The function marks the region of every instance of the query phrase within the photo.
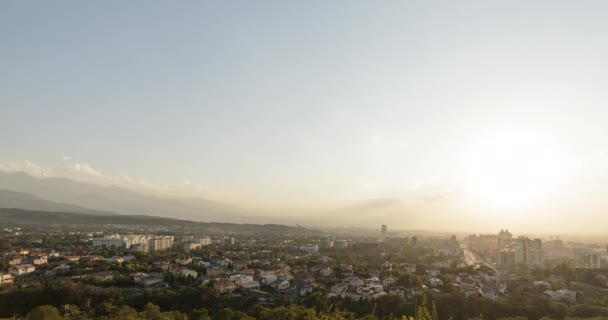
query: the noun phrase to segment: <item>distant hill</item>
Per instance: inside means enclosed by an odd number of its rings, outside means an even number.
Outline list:
[[[69,212],[57,212],[37,211],[6,208],[0,208],[0,224],[10,224],[24,226],[58,228],[69,226],[70,228],[85,227],[101,227],[109,224],[118,225],[132,225],[155,226],[182,227],[203,232],[218,233],[261,234],[288,235],[321,235],[320,231],[305,228],[274,224],[246,224],[224,223],[208,223],[183,220],[142,215],[100,215],[84,214]]]
[[[72,212],[84,214],[109,215],[113,213],[90,209],[85,207],[64,203],[49,201],[28,193],[20,192],[9,190],[0,190],[0,208],[16,208],[28,210],[49,211],[53,211]]]
[[[67,204],[92,210],[132,215],[137,214],[210,222],[214,221],[244,223],[252,223],[257,222],[261,219],[242,209],[219,202],[200,198],[166,198],[144,194],[113,186],[105,186],[89,183],[79,182],[65,178],[36,178],[22,172],[0,172],[0,188],[29,194],[39,198],[52,202]],[[26,209],[34,209],[56,211],[42,207],[15,205],[14,206],[2,205],[2,207],[14,207]],[[62,211],[76,211],[71,209]]]

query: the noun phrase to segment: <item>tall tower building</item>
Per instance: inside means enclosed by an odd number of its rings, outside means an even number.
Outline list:
[[[387,236],[387,225],[382,225],[381,233],[383,238],[386,238]]]
[[[535,239],[533,240],[526,237],[518,237],[515,242],[515,264],[523,263],[528,265],[541,264],[545,263],[545,259],[542,248],[542,243],[540,239]]]

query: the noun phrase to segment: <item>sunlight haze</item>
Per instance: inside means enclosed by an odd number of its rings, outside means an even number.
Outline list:
[[[608,220],[608,60],[608,1],[521,1],[383,1],[257,1],[58,1],[38,2],[2,0],[0,6],[0,173],[24,172],[36,178],[58,177],[106,186],[114,186],[162,198],[201,198],[236,207],[261,223],[370,227],[388,224],[394,229],[493,231],[506,228],[523,232],[602,233]]]

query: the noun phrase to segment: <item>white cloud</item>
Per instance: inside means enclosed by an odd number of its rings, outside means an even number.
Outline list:
[[[25,160],[22,162],[14,162],[0,161],[0,171],[7,172],[25,172],[35,177],[41,178],[46,177],[50,177],[54,176],[52,169],[43,167],[29,160]]]
[[[196,197],[208,195],[207,189],[201,184],[193,182],[189,179],[185,179],[182,183],[172,186],[155,183],[139,178],[134,178],[126,174],[110,175],[104,173],[88,164],[73,161],[71,156],[62,156],[63,163],[56,167],[45,167],[28,160],[21,162],[4,161],[0,160],[0,172],[23,172],[37,178],[61,177],[83,182],[115,186],[139,192],[163,196],[179,196]]]
[[[72,172],[81,173],[86,175],[90,175],[100,177],[102,176],[101,172],[92,168],[91,166],[87,164],[74,163],[66,167],[68,169],[74,171]]]

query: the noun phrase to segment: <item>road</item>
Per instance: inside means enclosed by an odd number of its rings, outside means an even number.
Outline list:
[[[463,245],[464,259],[466,264],[474,266],[476,268],[478,268],[483,265],[486,266],[492,270],[493,270],[496,275],[500,275],[500,272],[491,264],[487,262],[476,254],[467,248],[466,245]]]

